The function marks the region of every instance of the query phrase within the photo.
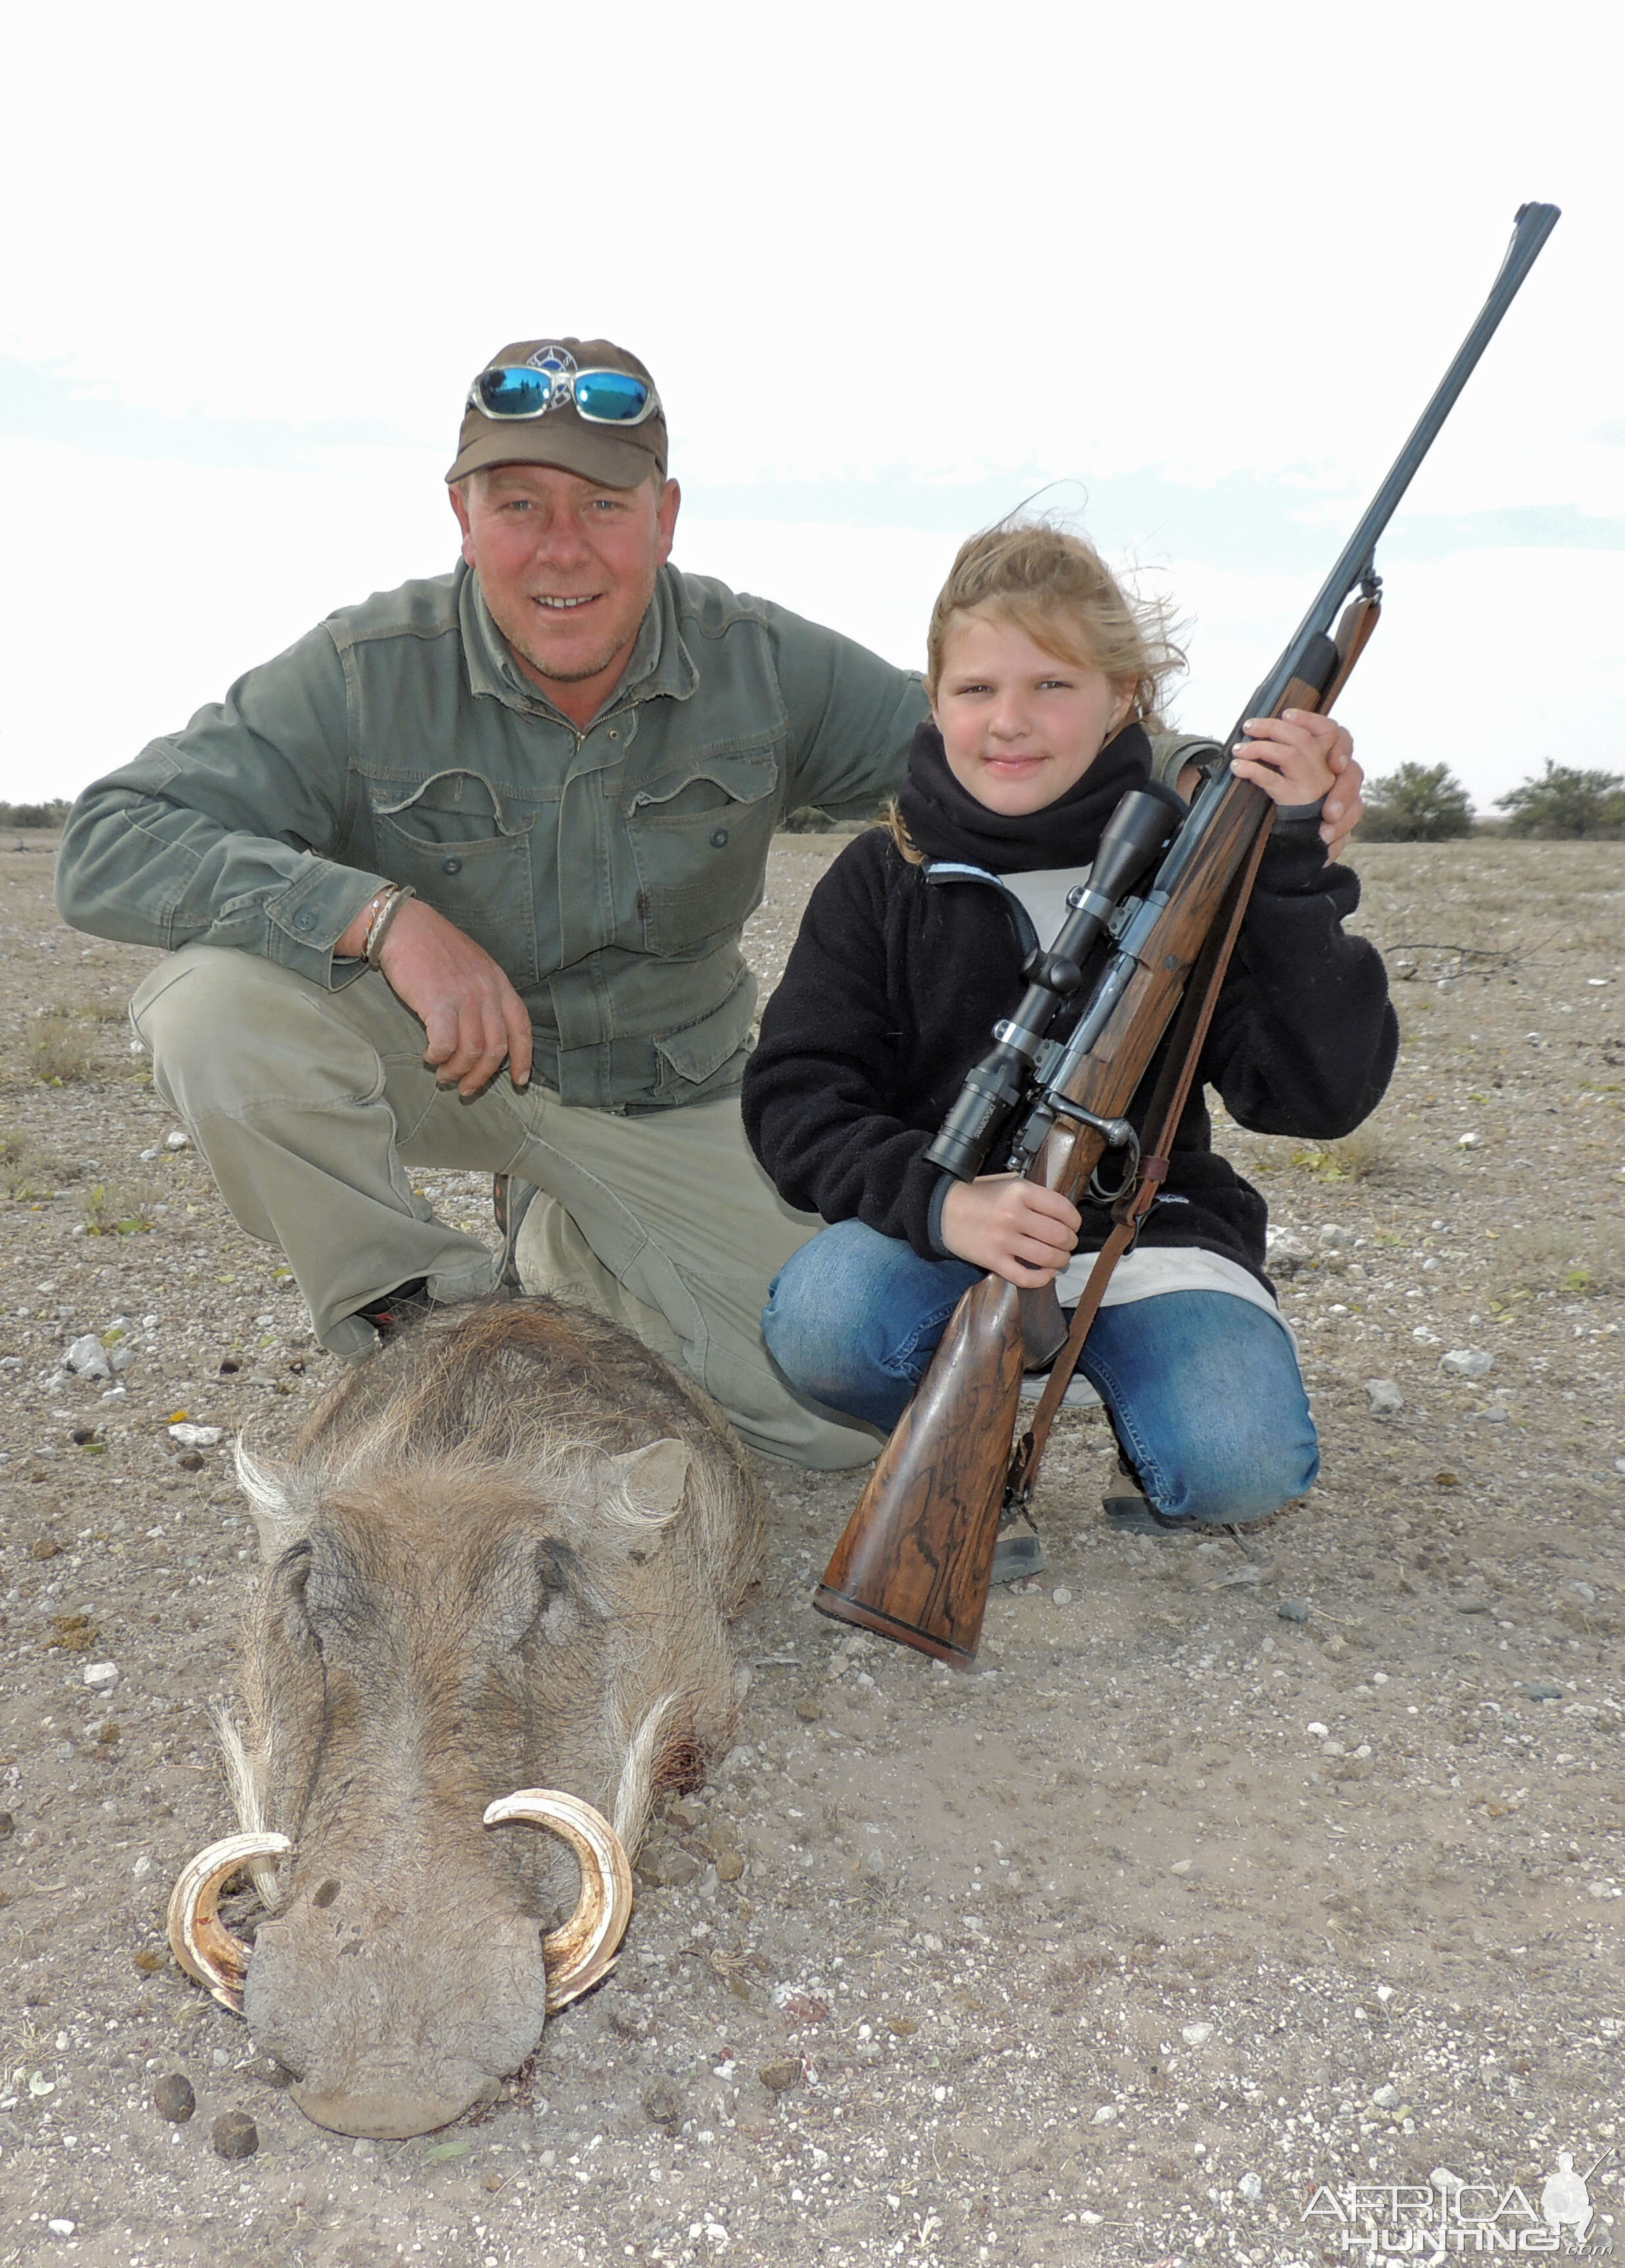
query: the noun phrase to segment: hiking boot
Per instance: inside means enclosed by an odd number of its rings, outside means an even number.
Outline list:
[[[1162,1515],[1150,1502],[1142,1487],[1138,1474],[1119,1448],[1118,1462],[1119,1486],[1104,1498],[1103,1506],[1108,1528],[1115,1532],[1164,1537],[1192,1527],[1190,1521]]]
[[[364,1305],[354,1313],[374,1327],[380,1343],[386,1344],[403,1330],[429,1315],[436,1304],[429,1296],[426,1279],[417,1278]]]
[[[1157,1512],[1142,1491],[1119,1492],[1104,1499],[1103,1507],[1108,1528],[1112,1532],[1166,1537],[1190,1528],[1194,1524],[1186,1519],[1167,1517]]]
[[[990,1580],[993,1586],[1012,1583],[1041,1573],[1046,1563],[1041,1540],[1027,1514],[1012,1511],[1003,1514],[996,1542]]]

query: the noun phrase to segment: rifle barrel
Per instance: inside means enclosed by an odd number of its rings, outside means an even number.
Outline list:
[[[1561,215],[1555,205],[1529,202],[1519,208],[1508,251],[1483,307],[1388,475],[1334,565],[1271,677],[1260,687],[1245,714],[1249,717],[1274,715],[1311,640],[1328,635],[1341,604],[1356,585],[1371,578],[1375,546]],[[1240,736],[1239,721],[1226,752]]]

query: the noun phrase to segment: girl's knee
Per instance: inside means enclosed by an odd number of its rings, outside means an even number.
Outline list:
[[[1158,1509],[1205,1524],[1242,1526],[1263,1519],[1310,1491],[1318,1476],[1320,1459],[1312,1436],[1307,1440],[1273,1440],[1234,1444],[1225,1453],[1195,1454],[1186,1469],[1173,1476],[1172,1502],[1158,1502]]]

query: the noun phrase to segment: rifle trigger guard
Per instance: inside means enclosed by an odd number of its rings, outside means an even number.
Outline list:
[[[1101,1133],[1109,1149],[1121,1149],[1128,1153],[1123,1178],[1117,1188],[1109,1189],[1100,1183],[1098,1167],[1090,1174],[1089,1193],[1098,1204],[1110,1206],[1126,1196],[1139,1178],[1141,1151],[1138,1135],[1126,1118],[1106,1118],[1087,1110],[1061,1096],[1053,1097],[1056,1111]]]

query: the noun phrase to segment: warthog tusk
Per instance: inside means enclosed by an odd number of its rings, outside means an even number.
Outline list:
[[[189,1861],[175,1882],[168,1906],[168,1937],[173,1952],[181,1967],[234,2015],[242,2014],[244,1981],[251,1952],[218,1918],[218,1893],[229,1877],[256,1859],[284,1856],[293,1849],[288,1837],[261,1831],[233,1835],[206,1847]]]
[[[543,1938],[543,1951],[547,1977],[547,2009],[552,2014],[595,1984],[611,1967],[632,1914],[632,1884],[629,1862],[623,1845],[607,1818],[584,1800],[559,1790],[521,1790],[490,1805],[483,1817],[486,1827],[520,1820],[550,1828],[572,1845],[581,1867],[581,1895],[571,1919]]]

